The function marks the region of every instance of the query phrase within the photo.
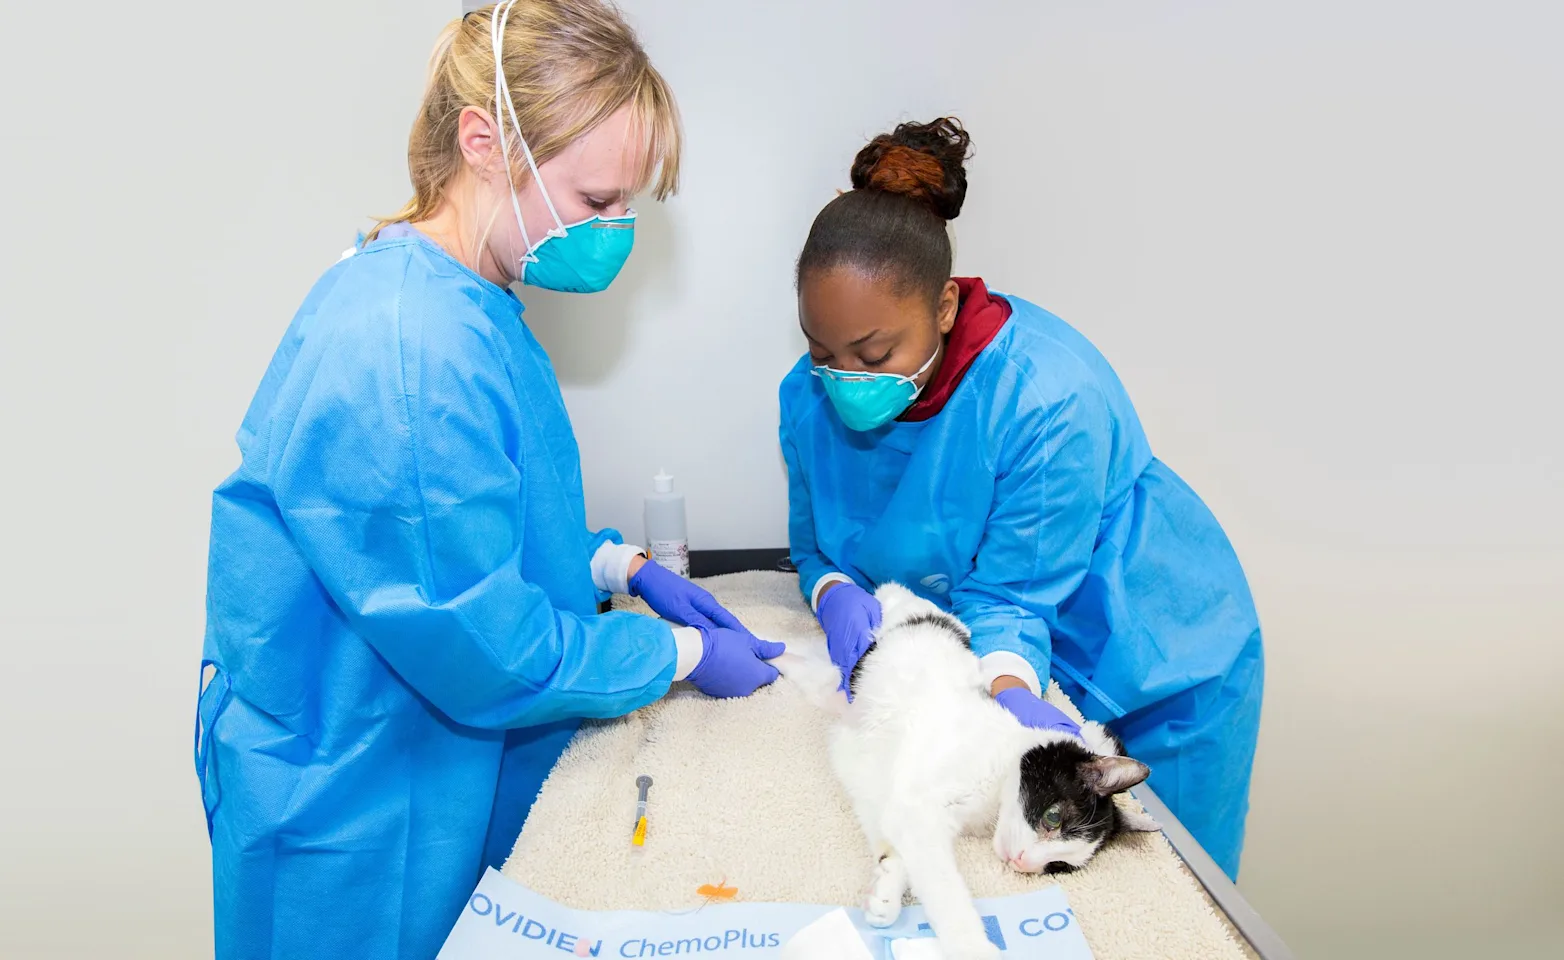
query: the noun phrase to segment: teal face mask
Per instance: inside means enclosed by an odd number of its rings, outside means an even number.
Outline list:
[[[932,356],[911,376],[883,373],[842,371],[823,365],[813,366],[812,373],[821,379],[825,392],[845,425],[854,431],[870,431],[882,426],[901,414],[916,400],[922,389],[914,381],[926,372],[940,353],[938,347]]]
[[[515,140],[556,226],[533,244],[522,218],[514,179],[509,185],[513,210],[526,252],[520,257],[519,282],[560,292],[589,293],[604,291],[621,271],[633,247],[635,211],[629,211],[625,216],[606,218],[597,215],[569,225],[563,223],[542,180],[536,161],[521,131],[503,68],[502,40],[505,24],[516,0],[510,0],[491,15],[491,38],[496,66],[495,101],[498,106],[497,131],[507,171],[511,169],[511,146],[506,134],[505,112],[508,113]]]
[[[621,270],[633,247],[635,212],[620,217],[606,218],[597,216],[551,231],[522,258],[520,281],[525,284],[563,292],[582,293],[600,292],[608,287]]]

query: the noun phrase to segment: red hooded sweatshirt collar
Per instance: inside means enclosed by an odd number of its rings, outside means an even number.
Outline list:
[[[939,413],[963,379],[970,366],[995,337],[1012,314],[1011,304],[1002,297],[990,293],[981,278],[953,278],[959,289],[960,298],[957,315],[951,331],[946,335],[943,358],[936,376],[924,389],[917,400],[897,419],[904,422],[919,422],[927,420]]]

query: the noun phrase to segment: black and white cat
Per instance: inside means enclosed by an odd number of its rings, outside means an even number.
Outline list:
[[[852,703],[838,690],[839,672],[829,662],[788,654],[776,661],[785,676],[817,704],[838,714],[829,739],[831,762],[852,803],[877,863],[864,909],[871,924],[886,926],[896,922],[908,887],[923,904],[943,952],[951,960],[998,958],[958,867],[954,847],[959,834],[992,831],[995,853],[1015,870],[1027,873],[1063,872],[1084,866],[1107,841],[1121,831],[1161,829],[1148,815],[1117,806],[1112,797],[1146,779],[1149,768],[1122,755],[1118,739],[1095,722],[1083,725],[1081,737],[1026,728],[988,695],[964,624],[900,585],[888,584],[876,590],[883,618],[874,643],[851,674]]]

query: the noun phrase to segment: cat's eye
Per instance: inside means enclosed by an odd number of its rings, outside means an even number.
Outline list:
[[[1058,829],[1062,821],[1062,812],[1059,804],[1054,804],[1045,810],[1043,817],[1043,823],[1049,830]]]

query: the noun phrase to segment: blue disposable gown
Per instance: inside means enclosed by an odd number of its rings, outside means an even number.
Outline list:
[[[1088,341],[1060,319],[1021,299],[1009,298],[1013,315],[977,358],[940,413],[923,422],[894,422],[869,433],[844,427],[803,357],[781,386],[781,441],[789,472],[791,550],[806,597],[826,572],[841,571],[866,588],[897,581],[958,614],[971,628],[976,654],[1009,651],[1024,657],[1042,678],[1053,674],[1089,718],[1109,723],[1126,741],[1127,752],[1152,766],[1151,785],[1230,876],[1237,873],[1262,693],[1261,635],[1251,596],[1234,551],[1211,513],[1187,485],[1152,455],[1131,401],[1108,363]]]
[[[375,242],[327,272],[307,297],[273,358],[238,433],[243,465],[215,493],[210,548],[206,684],[199,703],[197,761],[213,849],[218,960],[315,957],[431,960],[486,865],[498,865],[508,853],[538,790],[581,718],[619,716],[661,697],[669,687],[677,659],[671,629],[659,620],[623,613],[600,615],[589,559],[613,531],[592,535],[586,528],[578,450],[550,361],[520,319],[521,303],[423,240],[406,238]]]

